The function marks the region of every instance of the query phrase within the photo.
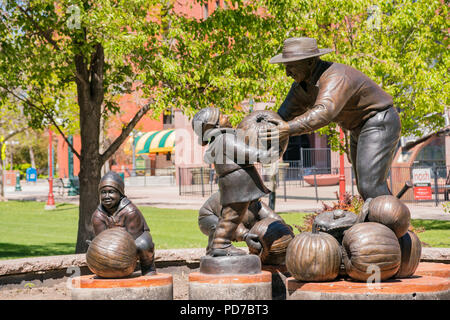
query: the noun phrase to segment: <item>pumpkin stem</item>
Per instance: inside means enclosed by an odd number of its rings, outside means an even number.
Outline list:
[[[314,234],[318,234],[319,232],[319,227],[315,224],[313,224],[312,229],[312,233]]]

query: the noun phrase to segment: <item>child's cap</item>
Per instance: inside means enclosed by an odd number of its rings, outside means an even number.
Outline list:
[[[119,191],[120,195],[124,195],[124,181],[120,175],[113,171],[110,171],[104,175],[101,179],[98,188],[99,192],[102,188],[107,186],[112,187]]]
[[[211,125],[215,127],[219,124],[220,111],[218,108],[212,107],[208,107],[203,109],[202,109],[195,114],[192,121],[192,127],[195,133],[199,137],[199,141],[202,145],[206,144],[202,141],[204,127],[207,125]]]

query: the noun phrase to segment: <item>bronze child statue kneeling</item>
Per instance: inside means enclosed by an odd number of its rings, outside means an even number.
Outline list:
[[[124,194],[124,181],[116,172],[110,171],[102,177],[98,187],[100,195],[100,204],[93,214],[91,219],[94,231],[96,236],[106,229],[119,227],[124,229],[134,238],[141,269],[142,275],[151,275],[156,274],[154,258],[154,244],[147,224],[144,217],[140,211]]]
[[[266,218],[271,218],[285,223],[283,219],[277,214],[265,203],[259,199],[255,199],[250,202],[247,210],[244,214],[240,223],[232,236],[231,241],[242,241],[246,240],[248,246],[258,251],[262,249],[261,244],[255,240],[257,236],[250,233],[250,229],[258,222]],[[220,192],[214,192],[199,210],[198,223],[200,229],[202,233],[208,236],[208,245],[205,251],[209,252],[213,241],[215,231],[221,217],[223,208],[220,199]]]

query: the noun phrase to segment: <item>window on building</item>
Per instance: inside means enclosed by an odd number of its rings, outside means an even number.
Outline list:
[[[431,142],[420,150],[413,162],[413,167],[428,167],[432,168],[433,166],[437,167],[438,177],[441,178],[446,178],[446,174],[445,143],[445,137],[441,136],[436,138]],[[432,178],[434,178],[434,173],[432,170]]]
[[[216,10],[220,8],[220,1],[218,1],[220,0],[216,1]]]
[[[172,124],[173,122],[173,115],[172,110],[168,110],[163,113],[163,124]]]
[[[203,7],[203,18],[206,19],[207,19],[209,15],[208,4],[204,4]]]
[[[416,158],[414,162],[415,166],[433,166],[433,162],[437,166],[445,166],[445,137],[437,137],[430,143],[421,149]]]

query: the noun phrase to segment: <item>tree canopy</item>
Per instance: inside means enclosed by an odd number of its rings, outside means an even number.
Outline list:
[[[227,1],[227,8],[217,9],[205,20],[182,15],[177,8],[180,3],[173,0],[45,0],[23,1],[5,1],[0,4],[0,105],[11,105],[12,100],[20,104],[29,124],[35,128],[53,127],[64,136],[79,129],[82,147],[80,152],[73,150],[80,161],[80,218],[77,252],[86,250],[85,240],[92,237],[90,217],[98,202],[97,188],[102,164],[113,154],[148,110],[152,109],[155,115],[171,107],[181,109],[190,116],[200,108],[214,105],[239,118],[243,116],[237,107],[246,99],[273,103],[274,110],[281,104],[292,82],[286,75],[282,66],[269,64],[269,58],[280,52],[285,38],[300,36],[316,38],[320,47],[335,49],[323,59],[350,65],[365,73],[393,96],[396,107],[401,109],[403,134],[418,133],[418,124],[434,130],[444,125],[442,114],[448,103],[449,87],[447,73],[449,68],[448,45],[448,7],[443,0],[360,0],[356,1],[344,0],[245,0]],[[118,96],[137,90],[142,93],[142,106],[114,141],[101,151],[99,137],[102,119],[118,111]],[[330,125],[319,132],[331,133],[336,129]],[[331,144],[337,146],[337,134]]]
[[[20,103],[31,126],[35,128],[53,127],[64,137],[74,153],[80,160],[80,216],[77,252],[85,251],[87,247],[85,240],[93,237],[90,218],[98,203],[98,184],[103,163],[113,154],[127,137],[137,123],[151,108],[156,114],[165,108],[160,99],[165,90],[164,71],[167,67],[165,55],[169,44],[163,40],[164,32],[161,23],[161,18],[167,3],[162,1],[135,0],[131,1],[109,0],[90,1],[86,0],[5,1],[0,6],[0,103],[5,104],[14,99]],[[102,120],[119,111],[118,100],[119,96],[134,91],[142,92],[142,104],[139,110],[123,128],[119,136],[105,148],[100,148],[100,133]],[[81,138],[81,152],[75,151],[66,136],[78,127]]]
[[[303,36],[316,38],[321,48],[333,48],[333,52],[322,57],[323,59],[352,66],[366,74],[394,97],[394,105],[401,110],[402,134],[422,134],[419,127],[435,130],[445,125],[442,115],[448,103],[449,84],[447,74],[449,68],[448,41],[448,7],[443,0],[425,1],[405,0],[401,1],[383,0],[378,1],[368,0],[349,1],[335,0],[293,0],[281,1],[259,0],[255,1],[233,1],[232,8],[216,10],[208,19],[201,21],[185,17],[179,19],[180,29],[174,29],[171,36],[176,39],[176,49],[172,54],[177,60],[172,60],[171,95],[169,101],[191,110],[210,104],[214,104],[231,112],[243,100],[252,96],[255,101],[274,101],[274,109],[278,108],[287,93],[292,82],[285,74],[284,66],[269,65],[269,59],[281,51],[284,40],[290,37]],[[318,131],[331,134],[336,127],[332,124]],[[335,148],[338,140],[335,134],[333,142]]]
[[[446,75],[449,67],[447,18],[448,7],[443,0],[424,1],[410,0],[395,1],[389,0],[345,0],[229,1],[226,9],[216,9],[205,21],[178,14],[174,0],[156,1],[57,1],[38,0],[31,3],[24,1],[7,1],[2,9],[1,41],[0,90],[2,97],[13,94],[11,88],[20,88],[23,93],[22,98],[30,107],[25,109],[35,127],[48,125],[48,118],[54,118],[63,129],[74,124],[73,116],[76,112],[77,80],[82,86],[83,76],[77,68],[76,57],[89,64],[95,54],[96,44],[102,45],[104,57],[103,114],[114,113],[118,108],[116,96],[136,90],[142,90],[144,99],[151,97],[156,101],[151,107],[158,113],[171,107],[182,109],[188,114],[209,105],[215,105],[232,113],[242,101],[251,97],[255,100],[275,103],[274,108],[280,105],[291,83],[281,66],[268,64],[269,58],[280,52],[284,40],[289,37],[304,36],[316,38],[320,46],[334,49],[333,53],[326,55],[322,59],[348,64],[364,72],[394,97],[396,107],[401,109],[403,134],[419,134],[417,123],[432,130],[443,126],[443,119],[440,115],[448,104],[448,83]]]

